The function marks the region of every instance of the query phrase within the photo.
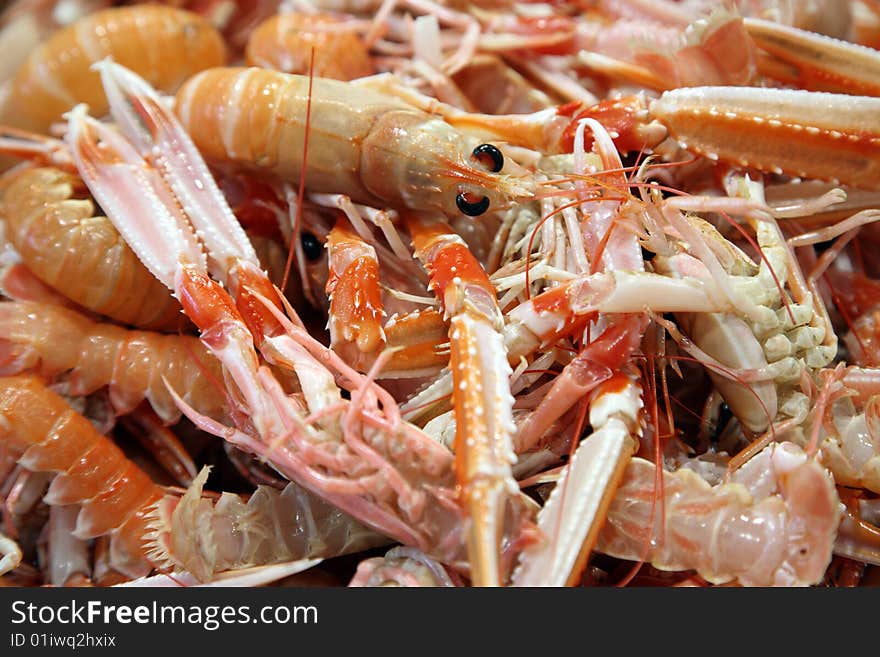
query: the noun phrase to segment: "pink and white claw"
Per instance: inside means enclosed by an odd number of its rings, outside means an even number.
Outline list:
[[[229,271],[242,260],[259,269],[260,265],[256,253],[190,137],[170,111],[166,109],[158,93],[140,77],[126,68],[109,60],[103,60],[92,65],[100,74],[113,118],[139,155],[154,167],[170,189],[210,255],[208,263],[211,276],[225,283]]]
[[[200,329],[202,340],[221,362],[250,410],[252,420],[262,435],[281,430],[281,419],[266,398],[256,376],[258,361],[253,345],[253,337],[225,290],[208,275],[207,262],[196,237],[174,194],[156,168],[147,161],[117,131],[87,115],[84,106],[79,106],[68,114],[69,125],[66,138],[82,178],[109,218],[148,269],[179,298],[186,313]]]
[[[523,552],[512,578],[512,586],[568,586],[577,584],[604,523],[608,509],[636,447],[635,437],[642,407],[641,390],[634,376],[619,375],[597,389],[591,404],[590,424],[598,428],[581,443],[563,472],[550,496],[538,515],[538,526],[545,538],[544,542]]]

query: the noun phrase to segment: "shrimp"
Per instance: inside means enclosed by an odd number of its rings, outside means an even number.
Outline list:
[[[70,395],[85,395],[108,385],[110,402],[117,413],[124,414],[133,410],[146,398],[165,423],[177,422],[180,413],[163,380],[168,380],[196,408],[225,416],[229,411],[227,398],[216,383],[220,378],[219,365],[196,338],[125,329],[114,325],[98,323],[88,319],[76,311],[58,306],[29,302],[0,302],[0,374],[6,375],[33,372],[51,381],[66,374]]]
[[[325,246],[328,254],[328,275],[325,289],[330,302],[328,326],[331,338],[331,347],[348,362],[358,367],[363,360],[362,356],[368,356],[384,348],[387,341],[380,320],[384,312],[379,286],[379,265],[375,248],[355,234],[349,222],[343,217],[339,217],[333,228],[328,234]]]
[[[473,143],[467,150],[463,145],[471,141],[444,121],[391,96],[339,81],[293,75],[252,68],[217,68],[200,73],[185,83],[176,96],[175,111],[203,157],[216,163],[229,163],[298,183],[302,173],[307,107],[311,103],[308,162],[304,176],[305,187],[312,192],[344,193],[354,201],[376,207],[393,206],[444,213],[448,216],[481,215],[491,207],[503,207],[513,200],[534,195],[529,179],[504,173],[504,157],[496,146]]]
[[[0,111],[0,122],[43,133],[68,110],[78,103],[85,102],[98,114],[106,113],[107,106],[98,75],[90,70],[90,65],[108,56],[139,71],[161,89],[172,92],[185,80],[198,71],[223,64],[226,56],[222,37],[208,22],[192,13],[164,6],[134,6],[97,11],[60,30],[32,52],[11,82],[8,93]]]
[[[830,474],[794,444],[785,442],[769,446],[734,473],[731,482],[712,487],[691,469],[663,473],[663,501],[655,500],[656,469],[653,463],[640,458],[632,458],[608,511],[607,521],[599,536],[596,549],[605,554],[631,560],[644,560],[660,570],[694,570],[707,581],[717,583],[736,581],[745,586],[807,586],[820,582],[831,559],[835,536],[841,519],[841,505]]]
[[[154,330],[174,330],[183,325],[180,305],[140,262],[106,217],[95,215],[92,200],[75,198],[84,186],[75,176],[55,168],[33,168],[17,173],[0,198],[0,215],[5,219],[6,235],[29,269],[45,283],[83,307],[123,323]]]
[[[0,437],[3,447],[18,457],[19,463],[32,472],[57,472],[44,499],[50,505],[80,504],[74,534],[82,539],[110,535],[113,567],[131,577],[143,576],[153,568],[144,555],[142,544],[147,531],[149,511],[163,496],[163,490],[155,484],[108,439],[97,432],[90,422],[74,411],[57,395],[32,376],[0,378]]]
[[[249,65],[277,70],[285,73],[308,74],[311,48],[315,53],[313,74],[318,77],[342,80],[348,80],[373,75],[376,71],[363,40],[356,31],[357,24],[335,14],[321,14],[283,13],[273,16],[256,27],[249,38],[246,50],[246,60]]]

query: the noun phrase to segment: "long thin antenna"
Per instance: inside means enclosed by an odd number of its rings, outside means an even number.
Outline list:
[[[315,47],[313,45],[310,52],[309,75],[309,81],[307,97],[304,140],[303,149],[303,156],[297,197],[296,216],[292,231],[291,242],[280,288],[283,292],[286,288],[299,238],[303,205],[305,178],[310,130],[310,121],[312,97],[314,74]]]

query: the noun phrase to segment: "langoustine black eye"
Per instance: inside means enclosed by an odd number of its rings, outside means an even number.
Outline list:
[[[466,192],[464,193],[459,193],[456,198],[456,204],[459,210],[464,214],[470,216],[479,216],[486,212],[489,208],[490,202],[488,196],[482,196],[475,200],[475,195]]]
[[[478,162],[494,173],[500,172],[504,165],[503,153],[493,144],[483,143],[474,148],[472,155]],[[470,192],[462,192],[457,195],[456,204],[459,210],[464,214],[472,217],[482,215],[488,210],[490,203],[488,196],[478,197]]]
[[[492,144],[485,143],[479,145],[473,150],[472,155],[475,159],[488,168],[491,172],[496,173],[500,172],[504,165],[504,157],[500,150]]]
[[[304,254],[307,260],[314,262],[320,259],[323,251],[323,247],[321,243],[315,235],[305,231],[301,233],[301,243]]]

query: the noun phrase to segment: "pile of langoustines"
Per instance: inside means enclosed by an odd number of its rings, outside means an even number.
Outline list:
[[[444,586],[685,585],[801,586],[870,584],[880,573],[880,265],[875,223],[880,213],[880,20],[874,3],[855,1],[825,17],[809,3],[742,2],[740,9],[712,10],[712,2],[630,2],[552,3],[449,0],[198,2],[198,14],[159,3],[65,2],[65,11],[23,0],[8,7],[0,20],[4,64],[0,97],[0,266],[0,583],[22,585],[109,585],[145,577],[196,583]]]

